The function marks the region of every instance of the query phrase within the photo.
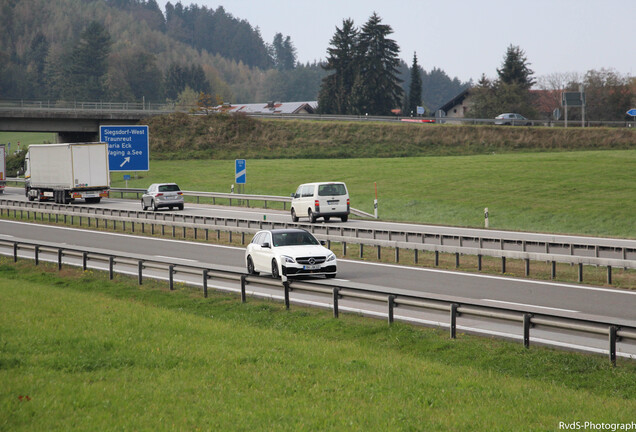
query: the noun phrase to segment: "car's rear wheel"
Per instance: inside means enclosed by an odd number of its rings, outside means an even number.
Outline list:
[[[274,258],[274,260],[272,260],[271,270],[272,278],[277,279],[279,279],[280,278],[280,274],[277,262]]]
[[[316,217],[314,213],[313,213],[311,209],[309,209],[308,212],[309,219],[311,223],[315,223],[317,218]]]
[[[258,275],[259,273],[255,271],[255,269],[253,261],[251,257],[252,256],[248,256],[247,261],[247,270],[248,274],[253,275]]]
[[[158,211],[158,207],[154,199],[152,202],[153,211],[154,210],[155,212]]]
[[[291,217],[293,222],[298,222],[299,220],[298,216],[297,216],[294,208],[292,208],[291,211]]]

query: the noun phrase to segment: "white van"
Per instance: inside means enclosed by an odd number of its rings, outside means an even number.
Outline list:
[[[322,217],[325,221],[329,221],[330,217],[340,217],[343,222],[347,222],[350,211],[350,203],[348,191],[345,184],[341,182],[322,182],[318,183],[309,183],[300,185],[295,194],[290,195],[292,196],[291,213],[292,221],[297,222],[300,217],[308,217],[311,223],[315,222],[317,218]]]

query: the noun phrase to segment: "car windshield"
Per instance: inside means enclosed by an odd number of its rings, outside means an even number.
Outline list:
[[[340,183],[335,184],[330,184],[320,185],[318,191],[318,196],[331,196],[346,195],[346,190],[344,184]]]
[[[310,233],[302,231],[294,231],[288,232],[273,233],[273,247],[288,246],[313,245],[318,245],[319,243]]]
[[[176,192],[180,191],[178,185],[174,184],[170,184],[166,185],[160,185],[158,189],[159,192]]]

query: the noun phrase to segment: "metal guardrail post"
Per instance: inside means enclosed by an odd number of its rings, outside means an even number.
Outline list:
[[[39,265],[39,245],[36,245],[34,249],[35,260],[35,264],[36,266]]]
[[[555,261],[551,261],[551,278],[553,281],[556,277],[556,263]]]
[[[82,255],[82,267],[83,271],[86,271],[87,269],[88,254],[87,252],[83,252]]]
[[[502,274],[505,274],[506,272],[506,257],[504,256],[502,256],[501,261],[501,270]]]
[[[523,317],[523,333],[524,347],[529,349],[530,345],[530,329],[532,325],[531,321],[532,317],[532,314],[524,314]]]
[[[18,244],[19,243],[15,242],[13,244],[13,258],[14,262],[17,262],[18,252]]]
[[[395,296],[393,295],[389,295],[388,298],[388,323],[391,324],[394,322],[394,314],[395,300]]]
[[[478,271],[482,271],[482,256],[483,255],[479,254],[477,256],[477,261]]]
[[[63,252],[62,248],[58,248],[57,253],[57,257],[58,271],[62,270],[62,262]]]
[[[204,298],[207,298],[208,296],[208,270],[206,269],[204,269],[202,274],[203,282],[203,288]]]
[[[138,262],[138,284],[141,285],[142,285],[143,281],[143,273],[142,275],[143,267],[143,262],[144,261],[140,260]]]
[[[527,257],[525,260],[525,276],[528,277],[530,276],[530,261]]]
[[[290,306],[289,292],[290,288],[288,280],[283,282],[284,294],[284,300],[285,308],[289,310]]]
[[[584,264],[580,263],[578,265],[578,282],[581,283],[583,282],[583,265]]]
[[[612,284],[612,269],[611,265],[608,265],[607,268],[607,284],[610,285]]]
[[[246,279],[246,275],[241,275],[241,301],[242,303],[246,303],[246,285],[247,283]]]
[[[339,318],[339,295],[340,297],[339,290],[341,290],[337,287],[334,287],[333,290],[333,312],[334,318]]]
[[[452,339],[456,339],[456,323],[458,314],[457,311],[459,305],[455,303],[454,303],[450,305],[450,338]]]
[[[174,265],[169,265],[168,269],[169,273],[169,289],[170,291],[174,290]]]
[[[109,256],[109,280],[113,280],[114,276],[114,258],[113,256]]]
[[[610,326],[609,331],[609,356],[611,364],[615,367],[616,365],[616,349],[617,337],[618,327],[616,326]]]

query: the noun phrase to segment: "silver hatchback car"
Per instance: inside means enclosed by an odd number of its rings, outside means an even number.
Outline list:
[[[157,183],[151,185],[141,199],[141,203],[142,211],[151,208],[155,211],[162,207],[167,207],[171,209],[175,207],[182,211],[184,207],[184,202],[183,193],[177,184],[173,183]]]

